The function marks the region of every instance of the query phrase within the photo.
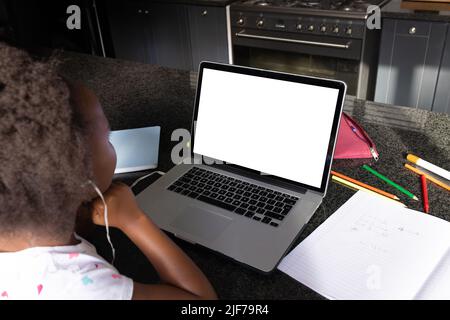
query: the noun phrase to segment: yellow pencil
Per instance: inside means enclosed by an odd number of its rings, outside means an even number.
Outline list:
[[[445,189],[448,191],[450,191],[450,186],[435,178],[412,166],[406,163],[405,162],[405,167],[415,173],[419,175],[424,175],[426,178],[428,180]]]
[[[401,205],[405,207],[407,206],[401,202],[397,201],[382,195],[378,193],[363,187],[355,184],[339,177],[333,175],[332,178],[333,181],[343,185],[350,188],[354,190],[359,190],[370,193],[388,200],[400,205]]]
[[[373,191],[392,199],[397,200],[401,200],[396,196],[394,195],[374,187],[366,184],[354,179],[347,176],[338,172],[331,170],[331,172],[332,174],[350,182],[354,183],[361,186],[365,188]]]

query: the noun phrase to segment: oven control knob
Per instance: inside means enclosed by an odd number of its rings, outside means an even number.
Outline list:
[[[334,32],[332,33],[339,33],[339,27],[338,26],[334,26],[332,31]]]
[[[309,25],[308,27],[308,31],[312,31],[310,32],[314,31],[314,25]]]
[[[263,27],[264,23],[264,22],[262,19],[257,21],[257,26],[259,27]]]
[[[320,27],[320,31],[324,33],[325,31],[326,33],[327,29],[325,25],[321,25]]]
[[[345,30],[345,32],[347,35],[351,35],[352,33],[352,28],[351,27],[347,27]]]
[[[298,31],[299,30],[302,30],[303,27],[301,23],[298,23],[296,27]]]
[[[240,18],[237,20],[237,24],[241,26],[244,25],[244,19],[242,18]]]

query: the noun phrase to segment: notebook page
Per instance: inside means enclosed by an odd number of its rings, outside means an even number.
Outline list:
[[[334,299],[410,299],[414,298],[446,252],[450,241],[450,223],[426,214],[401,207],[379,197],[363,192],[358,192],[350,199],[287,256],[283,259],[278,268],[300,282],[326,297]]]
[[[438,266],[427,280],[425,284],[416,297],[416,299],[425,300],[450,300],[450,248],[440,262]]]

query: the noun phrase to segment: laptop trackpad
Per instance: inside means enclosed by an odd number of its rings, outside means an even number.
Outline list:
[[[172,223],[173,227],[188,234],[190,234],[199,238],[211,241],[218,237],[230,223],[232,219],[223,215],[194,206],[188,206],[176,217]]]

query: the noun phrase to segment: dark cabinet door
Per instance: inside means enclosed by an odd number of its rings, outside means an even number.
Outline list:
[[[227,63],[228,61],[227,23],[226,18],[226,9],[222,7],[194,6],[188,6],[190,37],[192,52],[192,66],[193,70],[197,70],[200,62],[205,60],[217,62]]]
[[[155,64],[173,68],[189,70],[197,70],[200,62],[204,60],[228,63],[227,23],[226,18],[226,9],[222,7],[212,7],[148,1],[122,1],[107,1],[106,6],[114,52],[114,56],[117,58]]]
[[[151,5],[150,15],[151,27],[151,46],[150,50],[151,54],[154,58],[154,63],[160,65],[173,68],[189,70],[191,69],[192,62],[191,48],[189,40],[189,32],[187,15],[185,6],[178,4],[173,4],[155,3]]]
[[[440,61],[444,44],[446,29],[446,23],[419,21],[383,19],[379,61],[375,94],[375,101],[385,103],[431,110],[438,76]]]
[[[107,11],[112,41],[114,49],[114,55],[116,58],[154,64],[173,68],[191,70],[192,62],[189,38],[189,31],[185,6],[177,4],[153,3],[149,1],[107,1]]]
[[[433,107],[433,111],[446,113],[450,114],[450,29],[447,33],[446,43],[444,51],[438,79]]]
[[[110,29],[111,41],[113,46],[114,54],[116,58],[141,62],[146,63],[153,63],[150,53],[151,43],[150,12],[150,5],[146,2],[109,1],[105,2]]]

